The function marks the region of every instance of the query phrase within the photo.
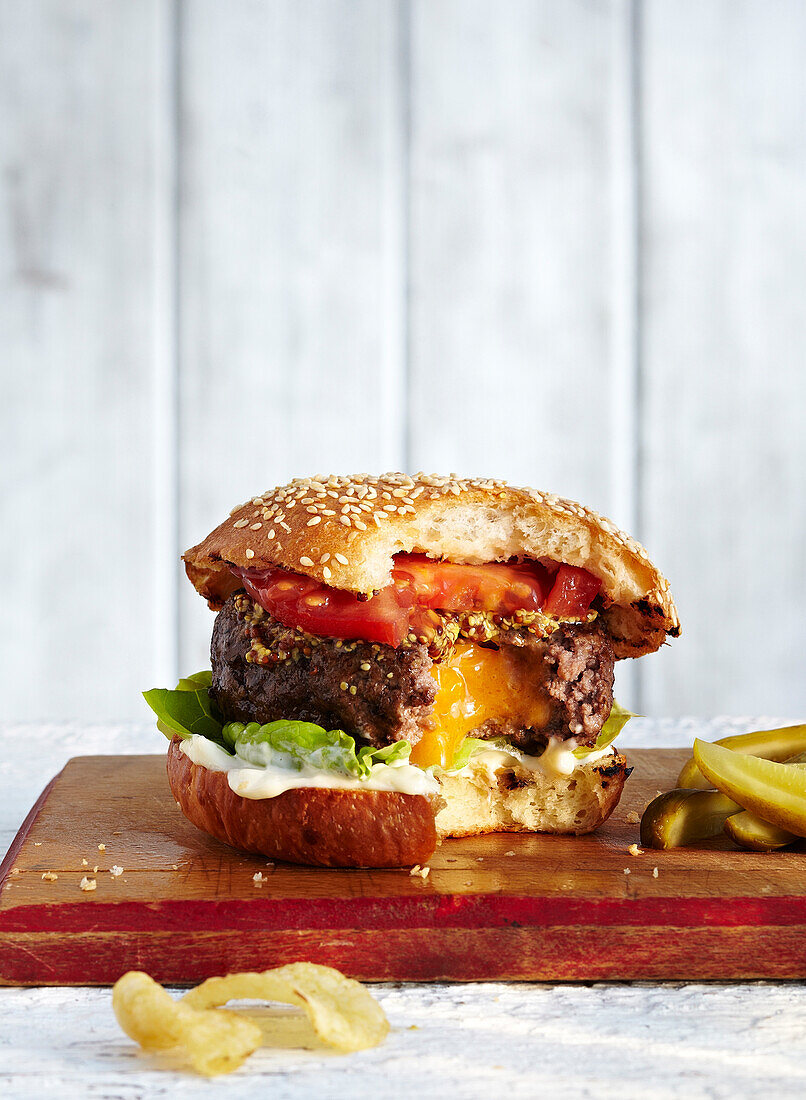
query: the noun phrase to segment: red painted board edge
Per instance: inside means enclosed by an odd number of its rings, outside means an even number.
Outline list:
[[[38,816],[50,792],[60,775],[61,771],[49,781],[33,805],[19,829],[0,864],[0,891],[4,886],[16,859],[18,853]]]
[[[0,913],[0,933],[82,933],[91,928],[96,933],[132,932],[181,933],[192,927],[200,933],[366,930],[517,928],[542,928],[564,926],[701,928],[780,927],[806,924],[806,896],[703,898],[699,897],[585,898],[471,894],[426,896],[419,898],[276,898],[103,902],[93,899],[45,905],[15,906]]]
[[[217,933],[199,937],[196,931],[152,937],[124,934],[96,935],[92,932],[62,940],[49,936],[0,938],[0,985],[110,985],[127,969],[144,969],[165,984],[192,984],[216,974],[273,967],[293,961],[308,961],[331,966],[362,981],[568,981],[796,979],[806,978],[806,940],[803,926],[780,929],[693,929],[685,936],[670,937],[667,929],[647,928],[640,933],[624,928],[605,929],[597,935],[597,950],[592,954],[590,928],[568,927],[541,929],[444,929],[432,932],[401,930],[351,934],[293,933],[268,936],[253,932],[235,936]]]

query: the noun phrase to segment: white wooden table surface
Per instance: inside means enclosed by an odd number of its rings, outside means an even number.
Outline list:
[[[387,1042],[378,1049],[348,1056],[298,1049],[257,1051],[237,1073],[210,1083],[177,1069],[173,1061],[142,1056],[115,1025],[107,989],[0,989],[0,1095],[5,1100],[38,1100],[46,1097],[133,1100],[138,1097],[259,1097],[350,1097],[356,1100],[391,1096],[488,1097],[660,1098],[799,1097],[806,1094],[806,987],[801,983],[753,983],[719,984],[644,983],[575,985],[511,983],[382,985],[374,988],[394,1028]],[[0,847],[5,849],[40,789],[71,755],[100,752],[141,752],[160,747],[153,730],[144,725],[94,727],[55,725],[0,725],[4,749],[0,772]],[[710,738],[750,728],[751,723],[721,719],[712,722],[636,720],[623,736],[624,746],[689,744],[695,733]]]

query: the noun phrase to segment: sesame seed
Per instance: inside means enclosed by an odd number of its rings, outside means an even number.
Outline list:
[[[320,564],[324,564],[329,560],[331,555],[328,553],[324,553],[320,558]]]
[[[357,689],[355,685],[351,686],[350,685],[349,692],[351,695],[355,696],[357,692]]]
[[[339,517],[342,524],[348,527],[351,525],[349,517],[345,515]]]
[[[362,521],[358,519],[354,519],[354,526],[360,530],[364,531],[368,530],[366,524]]]
[[[343,681],[342,681],[339,686],[340,686],[340,690],[345,691],[349,688],[347,682]]]
[[[253,550],[251,548],[247,548],[245,552],[245,556],[249,559],[250,559],[254,558],[255,554]]]
[[[370,662],[362,662],[360,666],[361,670],[365,671],[369,671],[371,669],[371,665]]]
[[[301,556],[299,560],[301,565],[308,567],[312,567],[314,564],[313,560],[307,556]]]
[[[270,540],[274,540],[275,538],[275,530],[273,529],[269,531],[268,535],[268,539]]]

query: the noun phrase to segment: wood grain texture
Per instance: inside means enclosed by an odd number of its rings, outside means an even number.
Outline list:
[[[396,5],[389,0],[338,0],[327,4],[286,0],[264,3],[191,1],[183,6],[182,36],[181,423],[181,535],[184,547],[195,543],[245,497],[297,476],[319,472],[396,468],[404,462],[402,287],[396,26]],[[211,619],[191,588],[184,586],[182,604],[182,667],[205,664]]]
[[[126,968],[143,966],[164,982],[189,982],[229,969],[266,967],[299,958],[328,963],[366,980],[721,978],[806,976],[806,882],[803,851],[758,855],[723,846],[629,855],[638,833],[626,816],[674,779],[685,755],[682,750],[635,750],[630,757],[636,768],[616,815],[596,834],[579,838],[501,835],[445,842],[433,856],[429,878],[412,877],[407,870],[324,870],[273,864],[232,850],[194,829],[179,813],[163,777],[164,761],[157,757],[77,757],[62,772],[0,871],[0,980],[13,984],[109,984]],[[78,882],[98,864],[96,891],[83,893]],[[257,870],[267,877],[259,888],[252,879]],[[109,874],[113,863],[125,869],[119,878]],[[48,870],[59,874],[56,882],[41,879]]]
[[[0,4],[0,160],[3,194],[0,222],[0,327],[3,399],[0,405],[0,524],[7,548],[3,587],[4,627],[0,715],[48,718],[82,714],[93,719],[134,714],[142,679],[155,675],[154,644],[159,634],[152,578],[152,551],[155,536],[152,404],[165,323],[158,304],[165,274],[163,242],[155,233],[164,224],[170,194],[160,176],[164,152],[160,116],[165,102],[167,31],[159,3],[33,2]],[[33,670],[38,660],[50,666],[47,677]]]
[[[806,494],[806,378],[804,374],[806,257],[806,74],[802,63],[806,31],[806,8],[798,2],[684,2],[655,0],[646,5],[643,26],[643,313],[642,534],[649,549],[670,570],[687,640],[646,665],[646,713],[719,712],[776,707],[797,718],[806,708],[806,684],[802,663],[806,633],[801,594],[806,580],[806,512],[801,504]]]

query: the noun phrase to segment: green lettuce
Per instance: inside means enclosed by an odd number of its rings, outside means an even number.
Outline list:
[[[488,740],[470,737],[465,737],[458,747],[448,770],[453,771],[461,770],[469,763],[472,757],[478,753],[498,746],[494,745]]]
[[[628,721],[637,716],[614,701],[609,715],[593,747],[586,746],[573,749],[574,756],[582,760],[590,753],[608,748],[614,741]],[[465,767],[476,754],[487,750],[496,748],[505,751],[513,751],[513,746],[504,739],[485,740],[466,736],[456,751],[448,771],[458,771]]]
[[[361,779],[368,779],[372,765],[379,763],[395,766],[407,762],[411,747],[405,740],[376,750],[366,746],[356,751],[355,739],[341,730],[326,730],[316,724],[292,720],[278,720],[262,725],[256,722],[245,724],[234,722],[224,726],[223,733],[225,744],[234,750],[237,755],[254,764],[278,763],[300,771],[306,765],[317,770],[339,772]]]
[[[405,740],[380,748],[363,747],[357,750],[355,739],[342,730],[328,731],[316,724],[292,720],[280,720],[265,724],[222,723],[215,713],[207,690],[212,681],[210,671],[204,671],[180,680],[175,690],[157,688],[143,693],[146,701],[156,715],[158,728],[169,740],[176,736],[184,739],[200,734],[253,765],[264,766],[272,763],[299,771],[306,766],[319,770],[342,773],[361,779],[367,779],[374,764],[397,766],[408,761],[411,746]]]
[[[157,716],[157,728],[169,739],[175,736],[185,739],[195,734],[203,736],[218,743],[222,744],[222,725],[213,712],[210,697],[207,689],[210,673],[200,673],[180,681],[175,690],[156,688],[143,693],[145,700]]]
[[[611,745],[629,720],[637,715],[623,707],[614,699],[610,713],[593,747],[581,747],[573,750],[576,757],[581,759],[593,752],[603,750]]]

